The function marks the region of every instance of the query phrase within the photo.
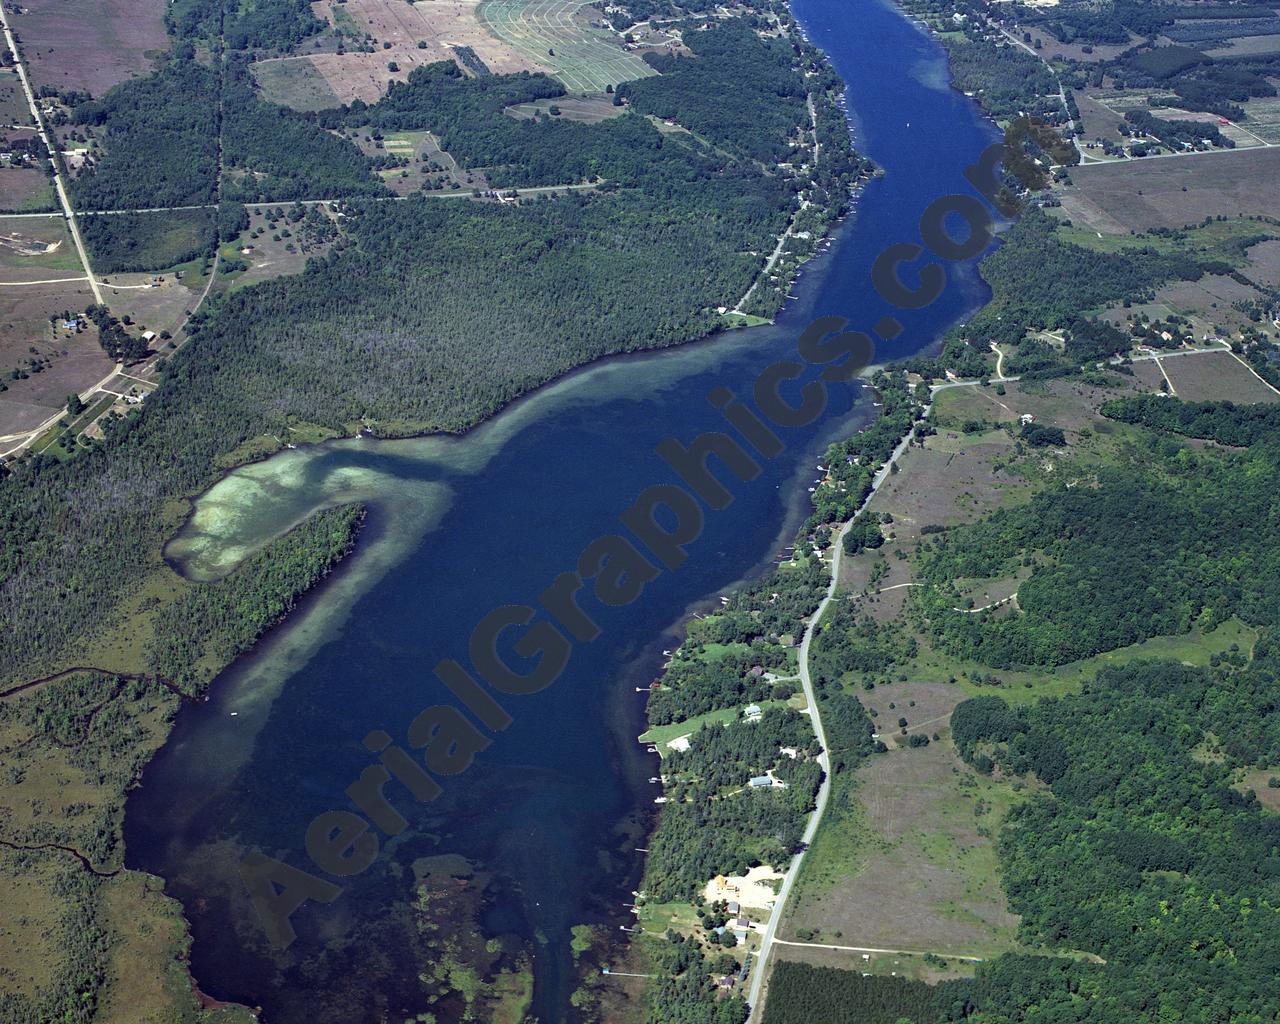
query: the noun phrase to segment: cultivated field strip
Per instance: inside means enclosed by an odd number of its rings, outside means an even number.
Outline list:
[[[581,0],[482,0],[478,10],[478,18],[493,34],[536,63],[549,69],[571,92],[600,93],[608,86],[654,74],[653,69],[637,56],[624,51],[603,30],[593,30],[575,19],[584,4]]]

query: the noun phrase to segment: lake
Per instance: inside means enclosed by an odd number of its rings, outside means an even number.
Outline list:
[[[812,427],[779,432],[787,447],[749,484],[732,480],[733,503],[711,512],[684,565],[660,576],[626,609],[590,608],[602,631],[594,642],[576,645],[562,677],[537,695],[502,698],[513,720],[433,804],[396,800],[410,827],[383,843],[377,860],[329,904],[310,903],[293,917],[298,939],[282,954],[269,948],[236,870],[246,850],[256,849],[310,871],[303,834],[317,813],[351,807],[343,791],[376,759],[360,742],[375,729],[402,743],[408,723],[427,705],[458,702],[430,672],[441,657],[468,663],[467,639],[477,622],[502,604],[531,604],[596,536],[619,531],[618,516],[645,487],[678,479],[653,450],[668,435],[687,443],[704,431],[726,429],[706,394],[719,386],[746,397],[762,368],[794,354],[797,336],[816,315],[839,314],[865,330],[892,311],[906,330],[877,353],[881,361],[921,351],[988,296],[972,264],[951,265],[945,294],[923,311],[892,310],[870,287],[871,262],[889,243],[919,241],[919,215],[934,198],[969,189],[962,173],[997,136],[969,100],[950,89],[942,50],[895,9],[873,0],[795,0],[795,14],[845,78],[857,146],[885,171],[865,189],[829,250],[805,268],[777,325],[730,332],[684,348],[605,361],[537,391],[463,437],[386,441],[355,439],[291,451],[233,474],[199,500],[195,516],[167,553],[193,577],[215,578],[260,544],[324,505],[361,499],[371,510],[358,550],[284,625],[215,681],[209,702],[182,708],[170,741],[149,766],[126,811],[127,864],[162,875],[192,921],[192,971],[207,994],[262,1007],[271,1022],[399,1021],[431,1008],[442,1022],[462,1016],[460,999],[428,1006],[419,972],[466,983],[466,964],[488,955],[515,992],[533,976],[533,1012],[544,1022],[567,1020],[575,973],[569,947],[570,927],[593,922],[616,934],[642,870],[640,848],[652,820],[656,762],[633,739],[643,728],[643,687],[656,674],[683,618],[774,560],[802,519],[823,447],[874,415],[868,392],[856,384],[833,386],[829,413]]]

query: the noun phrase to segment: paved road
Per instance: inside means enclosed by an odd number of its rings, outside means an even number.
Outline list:
[[[52,143],[40,114],[17,43],[12,32],[3,3],[0,3],[0,19],[7,46],[15,61],[14,66],[18,74],[40,137],[52,157],[59,151]],[[74,210],[70,202],[58,162],[55,158],[53,162],[55,187],[69,231],[81,261],[97,304],[101,305],[105,303],[97,282],[93,275],[86,250],[80,234]]]
[[[305,206],[323,205],[364,200],[382,201],[403,201],[414,198],[457,199],[472,199],[471,189],[460,189],[456,191],[413,193],[409,195],[381,196],[355,196],[255,202],[242,204],[252,209],[269,208],[287,208],[297,204]],[[78,217],[104,216],[122,216],[134,214],[163,213],[216,209],[216,204],[195,204],[187,205],[132,209],[94,210],[79,211]],[[521,197],[567,191],[585,191],[599,189],[601,182],[520,187],[516,190]],[[64,213],[56,211],[0,214],[0,220],[63,217]]]
[[[751,1008],[750,1022],[758,1022],[763,1009],[761,995],[768,969],[768,959],[773,943],[783,941],[775,939],[776,931],[805,855],[817,832],[828,801],[830,789],[830,764],[827,740],[810,674],[809,654],[812,641],[825,612],[836,592],[840,564],[843,554],[843,540],[853,521],[868,505],[890,474],[892,467],[907,449],[912,436],[908,432],[873,478],[871,490],[852,518],[843,524],[832,540],[831,576],[825,596],[809,621],[800,647],[799,662],[800,679],[804,694],[811,710],[811,718],[817,740],[822,750],[817,760],[825,773],[815,801],[815,809],[810,817],[801,841],[801,850],[793,858],[784,877],[755,962],[748,993],[748,1002]],[[928,416],[931,404],[924,407],[923,416]]]

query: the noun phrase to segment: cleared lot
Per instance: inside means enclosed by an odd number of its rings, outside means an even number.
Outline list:
[[[163,0],[26,0],[11,16],[13,30],[19,35],[24,58],[34,85],[85,91],[97,97],[124,79],[148,73],[152,66],[152,58],[162,56],[169,44],[163,20],[166,4]]]
[[[1085,165],[1070,169],[1073,186],[1063,197],[1063,209],[1075,224],[1107,234],[1161,227],[1180,227],[1197,224],[1208,216],[1280,216],[1280,147],[1261,148]]]

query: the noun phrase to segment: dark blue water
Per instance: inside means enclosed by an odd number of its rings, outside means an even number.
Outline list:
[[[359,743],[369,730],[384,729],[402,744],[408,723],[428,704],[458,703],[429,673],[441,656],[467,662],[467,637],[480,618],[501,604],[530,604],[595,536],[618,530],[617,516],[645,486],[675,480],[653,449],[668,434],[685,441],[724,424],[704,395],[721,385],[747,396],[761,368],[793,353],[797,333],[816,315],[840,313],[864,329],[892,311],[907,330],[878,354],[882,360],[922,350],[987,297],[972,265],[953,266],[944,297],[914,314],[888,308],[869,287],[870,264],[885,245],[919,239],[919,214],[935,197],[968,190],[961,173],[996,136],[968,100],[948,88],[942,52],[896,11],[873,0],[795,0],[796,15],[846,79],[857,147],[883,167],[829,252],[808,266],[777,325],[733,334],[682,350],[620,360],[541,392],[465,438],[446,441],[342,444],[290,455],[297,470],[281,488],[299,493],[294,509],[333,494],[336,481],[358,478],[372,509],[368,534],[347,567],[259,650],[223,675],[209,704],[182,710],[173,739],[149,767],[127,810],[128,865],[163,874],[193,923],[193,972],[210,995],[263,1006],[272,1022],[396,1020],[425,1009],[418,979],[421,936],[407,908],[414,898],[414,863],[456,853],[484,874],[446,896],[455,926],[534,948],[535,1012],[545,1022],[566,1020],[573,975],[566,939],[574,923],[623,923],[622,897],[638,880],[640,841],[652,811],[651,761],[635,743],[643,707],[633,685],[648,683],[682,613],[767,562],[802,513],[806,486],[824,442],[852,429],[872,412],[857,386],[833,389],[830,412],[817,426],[783,433],[788,448],[751,483],[733,483],[734,503],[712,513],[686,564],[651,583],[637,602],[622,611],[589,606],[604,632],[593,644],[576,646],[568,669],[554,685],[536,696],[503,698],[515,722],[429,805],[397,800],[410,825],[331,905],[311,904],[293,917],[299,938],[283,955],[270,952],[235,871],[243,852],[255,847],[310,871],[302,833],[320,811],[350,807],[342,792],[374,759]],[[289,508],[263,503],[254,515],[287,518]],[[456,1018],[460,1006],[437,1007],[441,1021]]]

